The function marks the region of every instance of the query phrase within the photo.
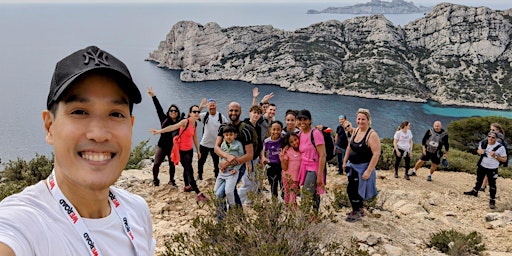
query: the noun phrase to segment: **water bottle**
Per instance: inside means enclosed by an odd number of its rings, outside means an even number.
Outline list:
[[[443,156],[442,163],[445,168],[448,168],[449,165],[445,156]]]

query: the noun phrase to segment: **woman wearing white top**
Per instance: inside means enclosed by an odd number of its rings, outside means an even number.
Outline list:
[[[403,121],[394,135],[394,139],[393,144],[395,157],[396,159],[394,168],[395,170],[394,178],[398,178],[398,169],[403,156],[405,160],[405,173],[404,178],[409,180],[408,171],[410,168],[410,158],[413,146],[413,139],[412,141],[413,136],[410,130],[410,123],[407,121]]]

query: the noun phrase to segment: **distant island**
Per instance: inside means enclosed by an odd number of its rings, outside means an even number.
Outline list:
[[[433,9],[430,7],[425,7],[420,5],[419,7],[415,6],[413,2],[407,2],[403,0],[392,0],[391,2],[378,0],[371,0],[373,1],[362,4],[357,4],[352,6],[338,7],[329,7],[325,9],[320,11],[314,10],[308,10],[307,14],[333,13],[336,14],[397,14],[420,13],[424,13],[429,12]]]

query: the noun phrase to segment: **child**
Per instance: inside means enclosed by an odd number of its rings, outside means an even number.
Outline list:
[[[286,134],[283,140],[283,145],[285,145],[279,156],[280,156],[282,171],[282,178],[284,190],[284,200],[286,204],[296,205],[296,198],[299,191],[299,173],[301,162],[301,153],[299,150],[299,137],[296,133],[292,132]]]
[[[281,133],[283,128],[283,124],[279,121],[276,120],[271,122],[269,128],[270,136],[264,140],[264,149],[260,155],[262,164],[267,165],[267,175],[273,197],[277,198],[278,194],[278,186],[281,182],[282,171],[279,156],[282,146],[282,140]]]
[[[238,174],[241,164],[232,166],[221,169],[215,183],[214,190],[216,197],[220,202],[217,208],[217,219],[222,220],[225,214],[225,205],[224,198],[225,196],[230,207],[235,206],[235,199],[234,192],[238,177]],[[240,141],[236,140],[237,134],[237,130],[233,124],[226,124],[223,128],[223,141],[220,148],[225,152],[231,155],[238,156],[244,155],[244,148]],[[227,161],[224,157],[220,162]]]

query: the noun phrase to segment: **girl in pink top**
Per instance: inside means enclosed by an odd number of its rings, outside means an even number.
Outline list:
[[[299,183],[299,173],[301,162],[301,153],[299,150],[299,136],[293,132],[285,134],[284,141],[285,146],[280,155],[282,170],[282,177],[284,192],[284,199],[285,203],[290,204],[296,207],[296,198],[300,188]]]
[[[169,132],[179,129],[179,133],[175,136],[180,138],[179,149],[180,161],[184,169],[184,184],[185,182],[184,192],[188,192],[195,191],[197,194],[197,200],[202,201],[208,201],[207,197],[198,189],[193,173],[194,173],[192,165],[193,153],[193,148],[195,144],[198,159],[201,157],[196,132],[196,122],[199,118],[199,107],[196,105],[192,105],[189,110],[189,118],[181,120],[178,124],[171,125],[159,130],[154,129],[150,129],[150,132],[154,134]]]

